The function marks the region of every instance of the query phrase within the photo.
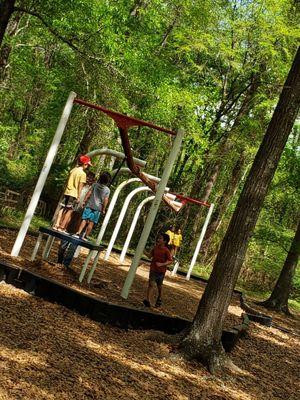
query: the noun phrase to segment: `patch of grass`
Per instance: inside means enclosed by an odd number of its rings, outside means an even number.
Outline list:
[[[290,309],[300,313],[300,301],[296,300],[290,299],[288,302]]]
[[[252,288],[251,289],[247,288],[247,284],[240,279],[237,284],[235,289],[242,291],[246,296],[255,301],[262,301],[266,299],[270,296],[271,292],[270,291],[256,290]],[[196,264],[193,270],[193,275],[206,279],[208,279],[210,275],[211,271],[211,267],[199,264]],[[289,305],[290,309],[296,312],[300,312],[300,299],[289,299]],[[179,269],[180,271],[187,272],[188,266],[186,265]]]
[[[0,219],[0,225],[3,227],[14,228],[18,229],[21,225],[22,224],[25,213],[23,211],[11,209],[6,209],[1,212]],[[38,216],[33,216],[30,226],[30,230],[33,231],[38,231],[39,227],[41,226],[46,227],[50,225],[50,220],[48,220],[42,217]]]

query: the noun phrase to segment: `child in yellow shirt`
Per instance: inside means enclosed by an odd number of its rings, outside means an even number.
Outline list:
[[[173,243],[174,249],[174,256],[175,256],[178,250],[181,246],[182,240],[181,230],[179,229],[177,229],[176,233],[174,233]]]

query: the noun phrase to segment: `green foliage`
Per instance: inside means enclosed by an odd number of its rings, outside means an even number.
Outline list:
[[[8,208],[1,211],[0,218],[0,226],[4,227],[15,228],[15,229],[19,228],[23,220],[24,216],[24,212],[17,210]],[[32,220],[30,227],[31,231],[36,232],[38,232],[39,227],[43,226],[44,227],[50,226],[49,225],[50,221],[43,218],[35,215]]]

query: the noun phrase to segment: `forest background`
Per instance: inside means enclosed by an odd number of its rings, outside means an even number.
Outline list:
[[[216,205],[197,268],[198,273],[207,277],[253,159],[268,125],[299,42],[299,2],[289,0],[227,1],[157,0],[115,1],[85,0],[55,1],[4,1],[0,6],[10,3],[14,5],[0,50],[0,190],[10,189],[22,192],[25,197],[31,195],[69,91],[74,91],[82,98],[171,129],[184,128],[185,136],[181,154],[175,166],[168,186],[174,192],[183,193]],[[299,220],[300,162],[300,123],[296,122],[266,199],[240,275],[240,285],[247,289],[264,292],[272,289],[282,267]],[[77,155],[96,148],[107,147],[122,151],[118,131],[110,119],[98,112],[74,106],[71,118],[42,196],[47,202],[50,215],[62,192],[67,175]],[[165,206],[161,208],[152,237],[160,230],[174,224],[182,228],[184,241],[180,257],[183,263],[190,260],[207,210],[193,206],[184,208],[177,216]],[[160,177],[171,143],[165,135],[143,128],[130,130],[132,149],[135,157],[147,160],[147,172]],[[292,298],[300,300],[300,274],[298,269],[294,278]],[[133,249],[142,228],[141,224],[132,243]],[[123,243],[126,232],[124,228],[118,243]],[[128,224],[133,215],[133,208],[127,215]],[[2,222],[8,216],[3,211]]]

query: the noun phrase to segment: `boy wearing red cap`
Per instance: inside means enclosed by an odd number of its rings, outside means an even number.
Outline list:
[[[63,206],[63,210],[61,210],[56,223],[53,228],[58,230],[65,231],[71,219],[74,207],[79,200],[82,188],[86,182],[86,175],[85,171],[91,164],[90,157],[83,155],[79,157],[78,166],[72,169],[69,175],[66,188],[64,193]],[[65,213],[61,222],[60,220],[64,211]]]

